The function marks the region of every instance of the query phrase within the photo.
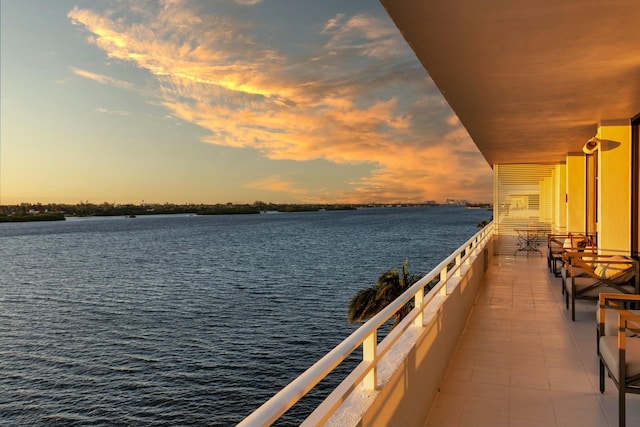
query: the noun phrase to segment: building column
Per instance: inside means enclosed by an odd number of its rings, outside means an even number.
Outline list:
[[[598,152],[598,197],[597,212],[598,246],[601,253],[629,255],[630,251],[631,239],[631,124],[629,119],[622,120],[607,120],[599,123],[597,137],[601,140]]]
[[[583,153],[568,153],[566,161],[566,231],[574,233],[583,233],[586,229],[586,200],[585,196],[586,188],[586,179],[585,156]]]

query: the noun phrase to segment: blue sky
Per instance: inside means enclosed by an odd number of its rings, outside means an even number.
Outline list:
[[[476,201],[491,201],[491,170],[377,0],[324,1],[304,0],[117,1],[5,0],[1,1],[1,70],[0,205],[24,202],[93,203],[251,203],[257,200],[282,203],[327,203],[414,202],[460,198]]]

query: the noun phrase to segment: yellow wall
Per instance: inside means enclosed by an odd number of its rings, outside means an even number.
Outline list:
[[[558,164],[555,167],[551,176],[544,179],[540,184],[540,221],[552,223],[552,231],[558,233],[567,231],[567,218],[566,211],[567,207],[566,198],[566,164]]]
[[[547,177],[542,180],[539,185],[539,193],[540,197],[539,202],[539,218],[540,222],[544,222],[552,224],[552,227],[555,227],[553,215],[554,199],[555,193],[553,176]]]
[[[554,226],[554,231],[559,232],[567,232],[567,216],[565,213],[567,208],[566,197],[566,164],[561,164],[556,166],[553,178],[555,183],[554,187],[555,193],[555,197]]]
[[[631,221],[631,128],[629,120],[618,120],[614,121],[604,121],[599,124],[597,137],[602,141],[598,154],[599,179],[598,184],[598,246],[601,253],[615,253],[627,255],[630,253]]]
[[[566,192],[567,196],[566,211],[566,230],[570,232],[585,232],[585,182],[586,178],[585,173],[585,155],[582,153],[570,153],[567,155],[566,168]]]

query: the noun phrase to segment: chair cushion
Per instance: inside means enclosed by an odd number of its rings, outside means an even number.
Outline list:
[[[610,258],[611,262],[607,263],[597,263],[594,269],[594,273],[599,276],[606,279],[614,277],[618,275],[622,272],[632,267],[633,265],[629,263],[617,263],[614,261],[624,261],[628,259],[620,256],[614,256]]]
[[[603,311],[605,311],[604,327],[605,327],[605,335],[609,336],[610,335],[615,336],[618,331],[618,311],[613,308],[607,308]],[[630,322],[632,327],[640,329],[640,322]],[[600,324],[600,310],[596,310],[596,315],[597,323]],[[640,315],[640,310],[627,310],[636,315]],[[632,336],[635,334],[631,331],[627,331],[627,336]]]
[[[571,286],[571,281],[575,282],[576,295],[589,298],[598,298],[600,293],[623,293],[617,289],[602,283],[598,284],[599,280],[589,277],[577,277],[571,278],[570,276],[567,280],[567,290],[570,296],[573,290]],[[630,285],[619,285],[618,287],[623,289],[624,293],[633,294],[635,289]],[[599,286],[590,287],[595,284]]]
[[[580,235],[570,235],[570,237],[569,238],[565,240],[565,248],[568,244],[568,247],[575,248],[584,248],[588,246],[591,242],[591,241],[587,236],[579,234]]]
[[[610,370],[613,376],[618,380],[619,370],[619,354],[617,340],[618,340],[617,335],[612,336],[604,336],[600,338],[600,353],[603,360]],[[629,377],[640,374],[640,338],[627,338],[626,341],[625,364],[626,368],[626,376]]]
[[[554,257],[561,258],[562,258],[563,253],[563,249],[561,248],[555,248],[551,247],[553,248],[549,248],[549,255]]]

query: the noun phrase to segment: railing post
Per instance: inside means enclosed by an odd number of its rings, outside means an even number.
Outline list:
[[[376,390],[377,386],[377,360],[376,362],[377,354],[377,328],[363,341],[363,362],[370,362],[373,366],[369,370],[363,380],[365,390],[370,391]]]
[[[444,291],[444,295],[448,295],[448,287],[446,283],[447,279],[448,269],[446,265],[440,272],[439,284],[440,283],[445,283],[445,285],[440,288],[442,293]]]
[[[456,266],[459,268],[457,268],[455,273],[456,277],[460,277],[461,275],[461,259],[462,257],[460,252],[459,252],[456,257],[455,260]],[[467,246],[465,249],[465,252],[466,254],[469,249]]]
[[[424,312],[423,308],[424,296],[424,287],[421,287],[414,296],[414,305],[416,310],[420,310],[418,314],[414,321],[414,326],[423,327],[424,325]]]

